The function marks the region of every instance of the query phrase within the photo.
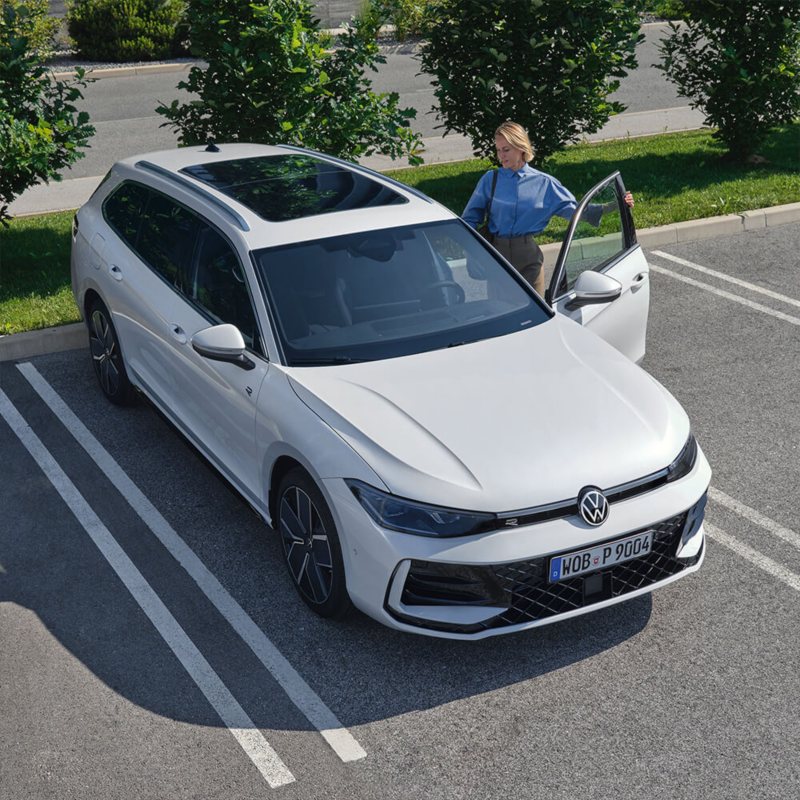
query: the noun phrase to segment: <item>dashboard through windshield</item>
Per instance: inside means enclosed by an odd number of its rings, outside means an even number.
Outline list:
[[[525,286],[523,279],[510,271],[462,221],[451,221],[363,232],[254,251],[253,259],[288,366],[346,363],[384,359],[468,343],[520,331],[546,321],[552,314]]]

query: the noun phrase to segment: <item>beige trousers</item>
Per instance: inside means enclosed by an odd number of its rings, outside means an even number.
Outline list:
[[[494,237],[493,245],[518,271],[533,287],[540,296],[544,297],[544,276],[543,263],[544,257],[541,250],[530,233],[524,236],[508,239]]]

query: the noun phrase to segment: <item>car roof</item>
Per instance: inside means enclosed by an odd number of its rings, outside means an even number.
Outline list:
[[[144,180],[178,197],[187,191],[218,211],[227,209],[227,216],[244,234],[250,247],[254,249],[369,230],[453,219],[457,216],[415,189],[364,167],[314,151],[285,145],[269,145],[246,143],[216,144],[217,151],[209,151],[206,146],[191,146],[153,152],[123,159],[115,164],[115,169],[123,178]],[[364,184],[385,188],[384,194],[397,195],[397,201],[385,204],[331,211],[279,221],[266,220],[252,208],[208,182],[182,170],[192,167],[229,161],[298,154],[329,163],[332,169],[352,172]]]

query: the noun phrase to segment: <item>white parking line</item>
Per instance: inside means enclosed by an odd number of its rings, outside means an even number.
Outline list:
[[[800,576],[786,568],[713,525],[707,522],[704,525],[707,535],[730,549],[751,563],[780,580],[795,590],[800,592]]]
[[[728,282],[779,301],[796,307],[800,307],[800,300],[795,299],[723,273],[664,252],[655,249],[652,254]]]
[[[792,316],[731,293],[664,268],[650,263],[650,269],[658,274],[662,274],[717,295],[755,310],[795,325],[800,325],[800,317]]]
[[[800,550],[800,534],[783,526],[752,508],[743,504],[721,491],[713,487],[709,487],[709,497],[714,501],[724,506],[775,535]]]
[[[278,756],[164,604],[33,431],[27,424],[4,392],[0,389],[0,413],[45,474],[74,515],[212,706],[271,787],[277,787],[293,782],[295,778]]]
[[[343,763],[366,758],[366,753],[357,741],[237,602],[183,540],[41,375],[31,363],[17,364],[22,374],[109,479],[153,533],[188,573],[280,685],[292,701],[324,738]]]

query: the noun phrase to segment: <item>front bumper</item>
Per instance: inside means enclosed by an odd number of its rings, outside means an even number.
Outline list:
[[[342,543],[349,595],[361,610],[390,627],[417,633],[448,638],[475,639],[534,627],[592,611],[647,593],[693,572],[701,567],[705,550],[702,524],[706,493],[710,480],[710,469],[701,451],[691,474],[679,481],[613,505],[607,522],[600,528],[590,528],[576,516],[513,529],[449,540],[427,538],[385,530],[374,524],[342,481],[325,481]],[[552,583],[548,581],[549,558],[621,538],[645,530],[654,531],[651,553],[598,571]]]

